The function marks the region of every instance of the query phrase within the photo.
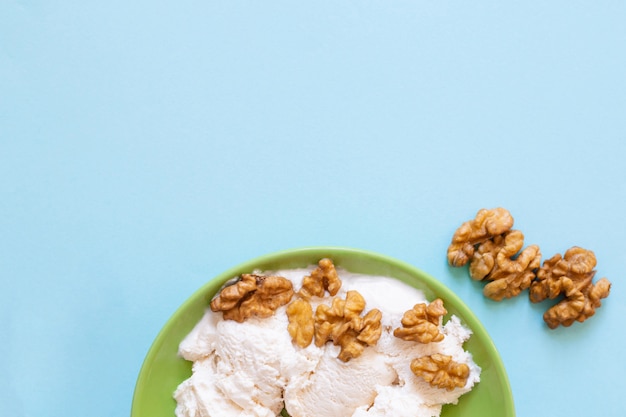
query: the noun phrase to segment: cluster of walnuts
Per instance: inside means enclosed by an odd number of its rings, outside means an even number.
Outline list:
[[[582,322],[596,313],[595,309],[601,306],[601,300],[609,295],[611,283],[604,277],[593,284],[593,278],[595,274],[596,258],[592,251],[575,246],[567,250],[564,255],[557,254],[541,263],[542,253],[537,245],[530,245],[523,249],[524,237],[521,231],[512,229],[514,220],[509,211],[503,208],[480,209],[474,219],[465,222],[455,231],[447,252],[447,258],[450,265],[460,267],[469,263],[469,272],[472,279],[488,281],[482,290],[485,296],[496,301],[517,296],[524,290],[529,289],[530,299],[534,304],[547,299],[563,298],[557,304],[546,311],[542,318],[552,330],[560,325],[567,327],[577,321]]]
[[[383,314],[377,309],[372,309],[363,315],[366,303],[359,291],[347,291],[345,299],[338,297],[333,298],[331,305],[320,304],[314,312],[309,301],[313,296],[323,297],[327,291],[331,296],[335,296],[341,287],[341,282],[333,263],[330,259],[324,258],[318,262],[318,267],[309,275],[304,277],[302,287],[298,294],[298,298],[287,307],[287,314],[289,321],[288,330],[295,344],[303,348],[309,346],[315,338],[315,345],[321,347],[329,341],[340,347],[339,359],[346,362],[361,355],[365,347],[376,345],[382,333],[381,319]]]
[[[210,304],[212,311],[217,312],[221,311],[224,319],[242,322],[251,317],[271,317],[280,306],[287,305],[286,312],[289,324],[287,329],[295,345],[305,348],[314,342],[319,348],[329,341],[340,347],[338,358],[344,362],[361,355],[366,347],[376,345],[382,333],[381,311],[373,308],[363,315],[366,303],[361,294],[355,290],[346,291],[345,299],[336,296],[342,284],[332,261],[324,257],[311,273],[303,278],[301,289],[295,294],[291,281],[283,277],[270,275],[244,274],[234,282],[226,285]],[[429,304],[419,303],[405,313],[401,321],[402,327],[394,329],[394,336],[404,340],[422,343],[440,342],[445,336],[439,331],[443,317],[447,312],[440,298]],[[421,377],[433,386],[449,390],[465,385],[470,373],[467,364],[454,362],[451,356],[434,354],[414,359],[410,364],[414,374]],[[324,297],[327,293],[333,298],[330,305],[319,304],[314,312],[310,301],[314,297]]]
[[[402,327],[394,329],[394,335],[404,340],[427,344],[434,342],[441,342],[445,336],[439,331],[443,316],[447,313],[442,300],[438,298],[429,304],[423,303],[416,304],[412,309],[405,312],[401,321]],[[440,388],[452,390],[456,387],[464,387],[470,374],[470,370],[468,364],[455,362],[450,355],[436,353],[431,355],[424,356],[413,359],[410,366],[413,373],[421,377],[431,385]]]

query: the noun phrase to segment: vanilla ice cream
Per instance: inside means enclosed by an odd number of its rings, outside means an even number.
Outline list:
[[[281,307],[270,318],[251,318],[242,323],[222,319],[222,315],[208,309],[200,321],[180,344],[179,353],[185,359],[193,362],[193,375],[178,386],[175,393],[177,417],[275,417],[285,408],[292,417],[355,417],[392,416],[396,417],[439,416],[443,404],[455,403],[479,381],[480,369],[474,362],[470,353],[463,349],[463,344],[472,334],[454,315],[442,327],[444,341],[425,344],[403,340],[393,335],[393,329],[400,327],[403,314],[417,303],[428,302],[421,291],[392,278],[355,274],[337,269],[343,285],[336,297],[344,297],[349,290],[357,290],[366,301],[365,313],[375,307],[382,312],[382,335],[375,346],[366,347],[362,355],[345,363],[337,358],[340,348],[330,343],[317,347],[314,343],[303,349],[293,343],[287,329],[286,305]],[[452,356],[454,361],[468,364],[470,375],[464,387],[447,390],[432,386],[411,371],[410,364],[413,359],[438,352]],[[303,277],[311,273],[312,268],[270,272],[292,280],[295,292],[300,288]],[[330,304],[332,297],[310,299],[314,311],[319,303]]]

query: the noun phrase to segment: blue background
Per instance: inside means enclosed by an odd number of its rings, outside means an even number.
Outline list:
[[[126,1],[12,0],[0,2],[0,413],[4,416],[128,416],[137,374],[154,337],[176,308],[208,279],[245,260],[279,250],[311,245],[340,245],[376,251],[413,264],[443,281],[474,310],[493,338],[507,369],[519,416],[624,416],[623,380],[626,369],[623,347],[626,181],[626,4],[622,1],[478,1],[321,1],[308,3],[280,1]],[[541,320],[548,303],[533,306],[525,296],[499,303],[487,300],[465,270],[447,266],[445,252],[455,229],[482,207],[508,207],[529,244],[539,244],[545,259],[574,245],[592,249],[598,258],[597,277],[607,276],[613,283],[612,293],[591,320],[551,331]]]

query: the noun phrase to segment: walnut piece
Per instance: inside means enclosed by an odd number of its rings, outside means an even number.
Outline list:
[[[595,274],[596,258],[594,252],[578,247],[572,247],[565,252],[564,256],[557,254],[545,261],[537,273],[537,277],[530,287],[530,299],[534,304],[547,299],[554,299],[563,294],[564,299],[546,311],[543,317],[547,325],[552,329],[561,325],[565,327],[571,326],[575,321],[582,322],[595,314],[595,310],[601,306],[601,300],[609,296],[611,284],[607,278],[600,279],[594,285],[592,281]]]
[[[277,276],[250,274],[242,274],[239,280],[234,283],[223,288],[219,294],[211,301],[210,306],[213,312],[223,311],[223,319],[243,322],[248,318],[254,316],[265,318],[272,316],[277,308],[288,303],[294,294],[291,281],[283,277]]]
[[[524,243],[524,234],[517,230],[513,230],[487,240],[479,244],[471,260],[469,270],[471,277],[476,280],[486,280],[491,281],[482,289],[485,296],[496,301],[517,296],[524,290],[529,288],[541,263],[541,253],[538,245],[530,245],[521,251]]]
[[[414,374],[421,377],[432,386],[448,390],[450,391],[457,387],[464,387],[470,374],[470,370],[468,365],[464,363],[458,363],[452,360],[451,356],[436,353],[432,355],[422,357],[415,359],[411,362],[411,369]]]
[[[311,298],[312,296],[323,297],[327,290],[331,296],[336,295],[342,284],[339,278],[332,260],[323,257],[318,263],[318,267],[312,271],[310,275],[303,278],[303,283],[299,295],[304,298]]]
[[[317,307],[315,315],[315,343],[319,348],[329,341],[341,347],[338,357],[342,361],[346,362],[361,355],[365,347],[375,345],[380,337],[382,332],[381,319],[383,314],[377,309],[372,309],[364,316],[360,316],[365,307],[365,299],[356,291],[352,290],[347,292],[345,300],[337,297],[332,300],[331,306],[322,304]]]
[[[414,341],[422,343],[439,342],[443,340],[444,336],[440,331],[440,325],[443,317],[447,312],[443,305],[443,301],[439,298],[428,304],[424,303],[416,304],[412,309],[405,312],[401,321],[402,327],[394,329],[394,336],[409,341]]]
[[[493,209],[482,209],[478,211],[474,219],[464,222],[455,232],[453,236],[447,252],[447,258],[450,265],[457,267],[465,265],[471,258],[474,254],[475,246],[491,238],[504,233],[508,231],[512,228],[514,220],[509,211],[503,208],[497,208]]]
[[[309,302],[303,299],[298,299],[288,305],[286,312],[289,320],[288,331],[291,336],[293,341],[299,346],[303,348],[309,346],[312,342],[314,334],[314,322],[312,306]]]

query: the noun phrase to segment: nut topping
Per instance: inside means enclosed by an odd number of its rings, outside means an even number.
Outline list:
[[[222,289],[220,293],[210,303],[211,310],[215,312],[222,311],[224,319],[242,322],[248,318],[254,316],[263,318],[272,316],[277,308],[288,303],[294,294],[292,283],[284,277],[252,274],[243,274],[237,282]]]

